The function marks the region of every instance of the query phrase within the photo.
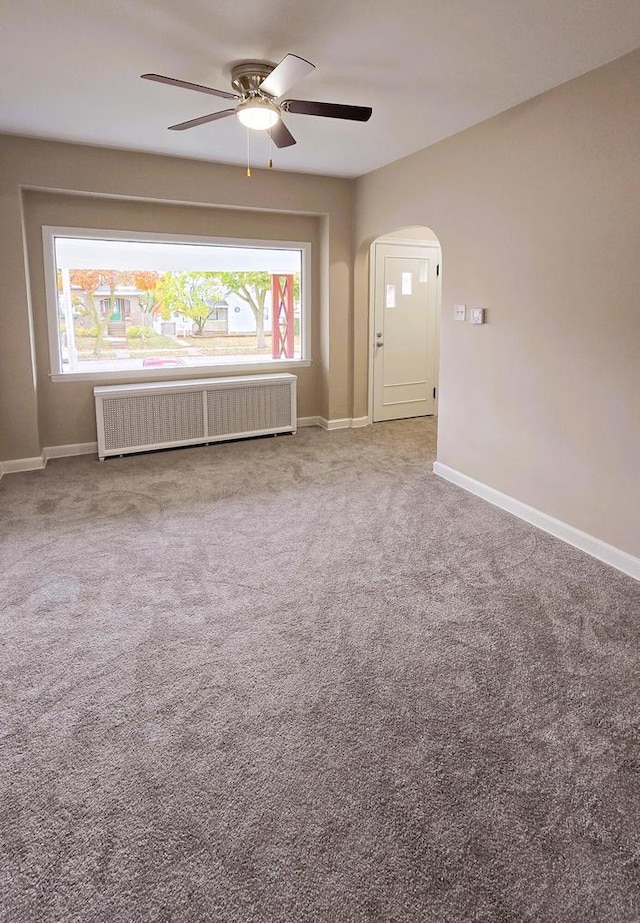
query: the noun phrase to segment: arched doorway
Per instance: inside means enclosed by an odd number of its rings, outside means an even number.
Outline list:
[[[370,252],[370,373],[369,414],[373,422],[437,414],[437,385],[439,350],[440,299],[442,271],[441,247],[437,236],[428,227],[412,227],[386,234],[373,241]]]

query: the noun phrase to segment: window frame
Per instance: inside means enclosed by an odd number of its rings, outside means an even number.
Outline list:
[[[45,291],[49,350],[49,377],[54,382],[109,382],[147,380],[159,380],[210,375],[263,373],[294,370],[312,365],[311,348],[311,242],[219,237],[149,232],[42,225]],[[263,356],[244,362],[207,363],[185,367],[77,371],[63,372],[62,349],[59,334],[57,271],[55,244],[56,237],[87,239],[225,246],[240,248],[297,250],[301,251],[301,282],[300,286],[301,304],[301,357],[297,359],[267,359]]]

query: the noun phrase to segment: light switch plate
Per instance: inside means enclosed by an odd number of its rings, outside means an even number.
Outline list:
[[[476,325],[485,324],[485,309],[481,307],[474,307],[470,309],[470,323]]]
[[[454,306],[454,312],[453,316],[455,321],[465,321],[466,317],[466,304],[458,304]]]

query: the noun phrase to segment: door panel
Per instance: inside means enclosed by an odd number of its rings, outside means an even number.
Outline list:
[[[435,313],[437,289],[436,268],[439,262],[439,248],[401,244],[378,244],[375,248],[374,332],[373,359],[373,420],[378,421],[433,414],[435,402],[433,396],[435,367]]]

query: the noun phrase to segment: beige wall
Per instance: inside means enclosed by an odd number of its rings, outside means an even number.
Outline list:
[[[160,205],[153,203],[25,191],[23,199],[24,221],[31,287],[31,299],[34,324],[41,442],[46,447],[95,441],[94,382],[54,382],[50,379],[42,236],[42,227],[47,225],[239,238],[310,241],[312,245],[312,305],[320,302],[319,278],[321,233],[320,219],[310,216],[239,210]],[[297,370],[300,416],[317,415],[318,401],[322,395],[321,366],[317,361],[310,367]],[[311,354],[320,357],[319,312],[314,312],[312,318]],[[178,377],[193,375],[187,371]]]
[[[165,223],[183,233],[209,233],[214,224],[232,236],[259,237],[263,229],[274,237],[297,239],[302,228],[313,229],[318,284],[314,288],[312,310],[315,316],[314,365],[310,371],[301,370],[300,415],[319,415],[333,419],[351,416],[352,239],[353,181],[255,170],[250,181],[239,167],[0,135],[0,316],[3,320],[0,341],[0,461],[38,456],[45,446],[93,441],[95,434],[89,384],[66,382],[51,384],[44,326],[41,251],[36,241],[38,222],[63,224],[74,215],[81,226],[128,228],[160,231]],[[34,190],[65,195],[53,196],[34,195]]]
[[[430,228],[421,226],[417,227],[400,228],[387,233],[382,240],[414,240],[423,243],[428,243],[439,244],[438,238]]]
[[[450,139],[353,182],[338,179],[256,171],[251,181],[236,167],[4,136],[0,138],[0,318],[0,460],[36,456],[49,441],[76,442],[94,438],[88,392],[64,381],[55,387],[45,378],[40,255],[32,242],[29,268],[24,237],[34,235],[32,206],[51,200],[24,190],[63,192],[67,208],[85,210],[83,219],[103,226],[107,213],[115,221],[126,212],[128,221],[165,221],[156,203],[176,209],[175,220],[182,229],[238,208],[240,226],[250,227],[258,212],[312,215],[320,242],[315,366],[303,382],[304,414],[337,418],[365,416],[368,409],[368,256],[373,239],[401,228],[432,227],[442,245],[443,277],[439,439],[439,461],[622,549],[640,555],[640,181],[640,52],[636,52]],[[453,303],[485,306],[489,323],[479,328],[452,322]],[[68,193],[88,195],[84,204]]]
[[[368,247],[375,237],[404,226],[427,225],[439,236],[443,257],[443,279],[439,438],[438,457],[440,462],[635,555],[640,553],[640,52],[636,52],[439,144],[359,179],[356,188],[356,258],[354,335],[355,417],[367,410]],[[483,328],[452,322],[453,303],[485,306],[489,322]]]

